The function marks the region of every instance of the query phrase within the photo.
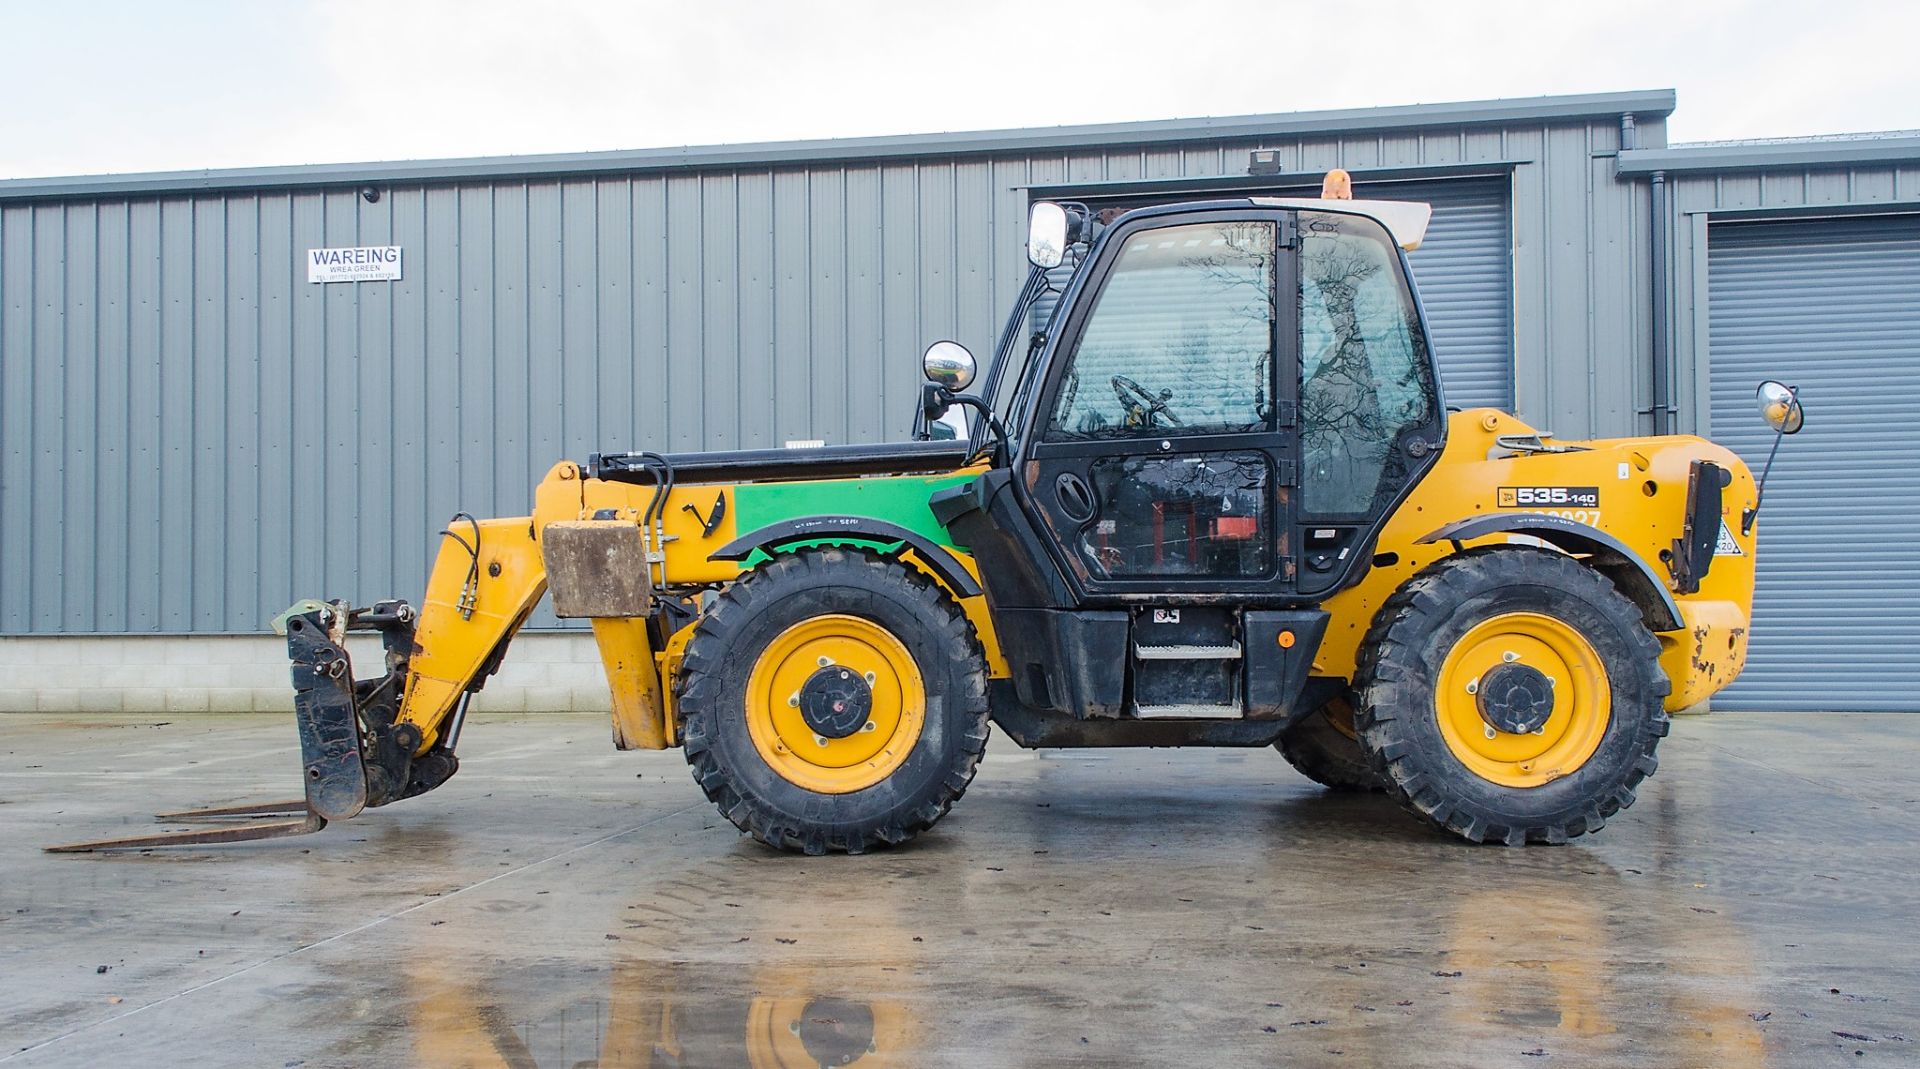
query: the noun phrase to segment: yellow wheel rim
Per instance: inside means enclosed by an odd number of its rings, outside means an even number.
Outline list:
[[[1454,756],[1479,777],[1507,787],[1535,788],[1580,769],[1596,752],[1611,720],[1611,689],[1597,651],[1576,629],[1555,617],[1533,612],[1515,612],[1491,618],[1470,629],[1445,656],[1439,676],[1436,709],[1441,734]],[[1536,732],[1514,733],[1494,728],[1482,714],[1478,695],[1479,683],[1489,671],[1504,664],[1525,665],[1545,675],[1553,687],[1550,711]]]
[[[926,697],[922,675],[905,645],[884,627],[860,617],[831,613],[793,625],[774,638],[759,655],[748,681],[744,711],[750,736],[762,759],[787,781],[806,790],[829,794],[851,793],[882,782],[905,762],[918,740],[924,724]],[[850,735],[826,738],[807,722],[798,703],[803,687],[823,669],[843,669],[859,675],[871,692],[871,708],[864,724]]]

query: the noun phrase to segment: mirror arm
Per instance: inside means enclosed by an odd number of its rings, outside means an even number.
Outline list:
[[[1776,387],[1785,394],[1785,412],[1775,429],[1776,434],[1756,486],[1755,504],[1742,511],[1741,534],[1747,536],[1751,534],[1764,500],[1765,488],[1782,440],[1788,434],[1802,428],[1794,422],[1796,414],[1804,421],[1804,414],[1800,407],[1797,387],[1770,380],[1762,382],[1756,392],[1763,401],[1779,402],[1769,387]],[[1769,405],[1763,403],[1762,410],[1772,424]]]
[[[1771,467],[1785,434],[1784,427],[1776,431],[1776,435],[1756,487],[1756,496],[1754,506],[1743,511],[1741,523],[1741,533],[1743,537],[1751,534],[1764,500],[1764,491]]]
[[[1007,437],[1004,427],[989,405],[981,397],[965,394],[957,394],[936,384],[928,384],[926,395],[929,413],[937,404],[938,412],[929,417],[934,420],[948,408],[956,405],[973,409],[981,415],[983,422],[996,436],[996,453],[1002,448]]]

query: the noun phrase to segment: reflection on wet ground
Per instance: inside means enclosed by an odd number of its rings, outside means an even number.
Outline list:
[[[305,839],[122,858],[37,856],[38,843],[116,832],[122,814],[275,792],[293,758],[278,720],[67,723],[1,720],[0,1061],[10,1065],[685,1066],[1304,1064],[1759,1066],[1920,1064],[1920,953],[1907,936],[1916,911],[1919,717],[1716,717],[1681,722],[1639,804],[1598,838],[1562,848],[1474,848],[1427,832],[1378,799],[1323,795],[1269,751],[1028,754],[995,744],[972,791],[940,829],[911,848],[858,858],[788,858],[741,840],[698,796],[676,754],[611,754],[602,722],[564,717],[475,724],[467,768],[443,791]]]

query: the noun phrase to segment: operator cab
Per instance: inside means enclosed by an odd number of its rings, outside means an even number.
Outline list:
[[[996,460],[985,476],[936,498],[935,511],[975,555],[1005,647],[1032,649],[1036,678],[1015,677],[1023,702],[1078,715],[1257,716],[1252,681],[1307,668],[1252,664],[1248,657],[1308,662],[1326,618],[1317,604],[1365,575],[1379,526],[1437,457],[1445,436],[1445,412],[1428,336],[1403,253],[1419,245],[1430,211],[1423,203],[1255,197],[1148,207],[1103,224],[1079,205],[1034,205],[1028,254],[1035,270],[978,397],[961,393],[972,381],[972,361],[948,342],[929,352],[928,421],[959,405],[973,411],[973,443]],[[1012,340],[1046,275],[1077,244],[1088,246],[1049,321],[1016,359]],[[1131,700],[1098,679],[1051,679],[1069,665],[1091,665],[1117,680],[1112,664],[1133,658]],[[1150,692],[1163,675],[1167,694],[1212,696],[1156,705]],[[1282,631],[1303,640],[1304,657],[1275,652]]]

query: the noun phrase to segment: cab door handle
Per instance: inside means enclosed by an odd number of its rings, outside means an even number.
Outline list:
[[[1093,517],[1097,507],[1097,501],[1092,491],[1082,479],[1073,473],[1061,473],[1055,480],[1056,498],[1063,513],[1069,518],[1077,522],[1083,522]]]

